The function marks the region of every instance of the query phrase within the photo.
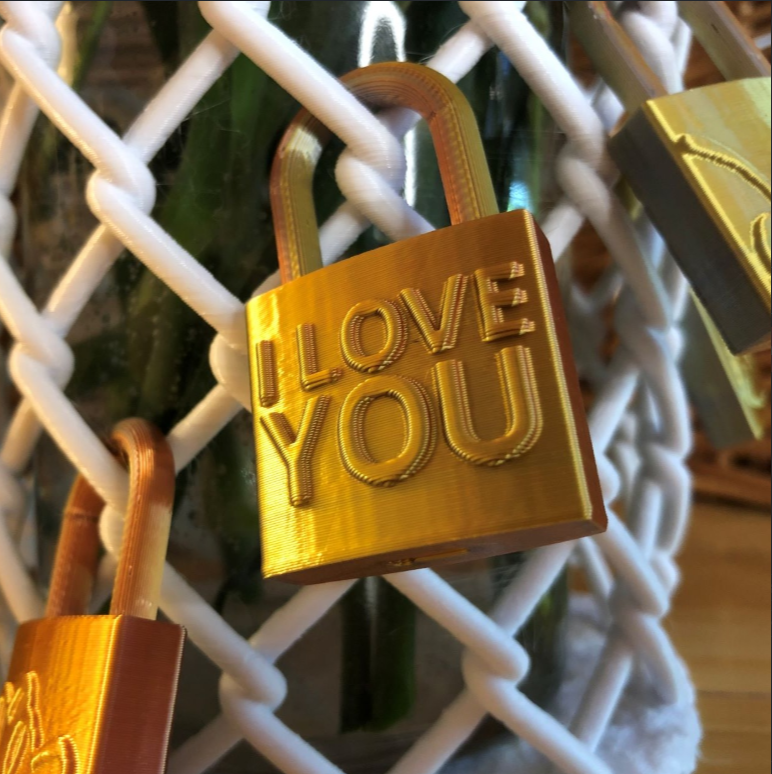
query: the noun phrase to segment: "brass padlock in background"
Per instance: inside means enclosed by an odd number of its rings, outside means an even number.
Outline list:
[[[310,180],[328,132],[304,110],[290,126],[277,152],[272,179],[272,202],[284,286],[252,299],[247,305],[264,575],[304,583],[385,573],[510,552],[598,533],[605,527],[606,517],[548,244],[530,214],[523,210],[499,214],[473,113],[460,91],[443,76],[421,65],[387,62],[352,72],[343,79],[352,92],[373,107],[408,106],[426,117],[436,146],[453,226],[374,250],[322,269]]]
[[[610,139],[610,153],[647,211],[732,353],[738,354],[770,346],[770,68],[723,3],[703,1],[678,4],[725,76],[736,80],[669,95],[612,16],[605,2],[567,2],[573,28],[597,69],[623,101],[630,117]]]
[[[764,411],[767,401],[758,388],[754,353],[733,355],[712,319],[701,303],[695,297],[683,322],[686,341],[681,366],[690,396],[711,443],[721,448],[761,437],[765,430]],[[578,3],[572,10],[578,31],[588,46],[594,41],[592,48],[598,67],[614,68],[617,90],[626,94],[631,106],[661,87],[632,43],[601,4]],[[723,3],[705,2],[680,4],[686,20],[694,26],[726,77],[741,77],[768,69],[768,65]],[[743,157],[751,157],[758,153],[753,144],[759,138],[741,133],[734,138],[736,152]],[[706,266],[701,276],[716,298],[721,294],[721,278],[711,277]],[[715,192],[720,199],[734,196],[730,178],[716,181]],[[701,236],[687,220],[683,222],[681,232]],[[702,90],[674,96],[670,99],[686,99]],[[600,30],[604,32],[602,43],[597,40]],[[628,71],[619,63],[620,57],[627,65]],[[769,151],[769,136],[767,131],[766,146]]]
[[[117,426],[113,440],[128,463],[131,480],[124,536],[109,616],[85,616],[97,567],[99,544],[97,524],[103,503],[83,478],[76,481],[65,509],[45,618],[23,624],[18,631],[7,682],[0,703],[0,765],[14,774],[160,774],[164,771],[185,630],[175,624],[155,621],[171,517],[175,475],[172,454],[161,432],[141,420],[128,420]]]
[[[763,438],[766,431],[766,411],[769,405],[769,395],[765,388],[758,360],[760,354],[731,355],[714,325],[698,300],[693,298],[685,315],[683,325],[687,344],[684,348],[681,365],[689,395],[711,444],[716,448],[723,449]]]

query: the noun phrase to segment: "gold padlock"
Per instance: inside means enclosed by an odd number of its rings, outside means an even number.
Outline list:
[[[356,256],[322,270],[310,180],[328,132],[304,110],[292,123],[278,149],[272,176],[272,205],[284,285],[247,304],[264,575],[304,583],[387,573],[509,552],[598,533],[605,528],[606,517],[548,244],[528,211],[499,214],[474,115],[459,89],[437,72],[416,64],[382,63],[355,71],[342,79],[353,93],[374,107],[407,106],[426,117],[435,143],[453,226]]]
[[[596,67],[621,98],[630,116],[610,140],[609,151],[667,242],[668,247],[733,354],[770,347],[770,68],[723,3],[701,1],[678,4],[727,76],[736,80],[669,95],[611,14],[605,2],[567,2],[573,28]]]
[[[97,522],[103,503],[83,478],[76,481],[65,510],[45,618],[23,624],[18,631],[8,677],[0,703],[0,770],[6,774],[161,774],[164,770],[185,630],[175,624],[155,621],[174,493],[174,466],[171,452],[161,432],[141,420],[128,420],[118,425],[112,440],[127,459],[131,477],[128,514],[109,616],[84,616],[92,589],[99,549]]]

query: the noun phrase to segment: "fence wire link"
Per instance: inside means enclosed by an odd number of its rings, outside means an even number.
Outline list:
[[[621,116],[621,106],[602,83],[590,94],[580,87],[523,14],[524,2],[460,2],[470,20],[426,64],[456,81],[470,71],[491,46],[498,46],[545,105],[568,140],[557,158],[556,176],[564,196],[542,223],[559,261],[584,221],[588,219],[607,246],[615,264],[589,294],[572,283],[566,300],[580,370],[597,394],[588,418],[611,524],[603,536],[537,550],[488,616],[428,569],[385,578],[466,647],[461,665],[467,688],[388,774],[435,774],[450,760],[488,713],[544,754],[563,774],[611,774],[596,752],[636,663],[653,671],[664,704],[690,700],[694,689],[661,624],[679,577],[674,558],[685,536],[692,484],[684,461],[690,442],[687,402],[677,367],[687,286],[648,220],[632,221],[613,191],[616,172],[606,150],[607,133]],[[156,186],[147,164],[241,51],[337,134],[346,144],[335,173],[347,201],[320,229],[325,262],[338,257],[372,221],[395,240],[432,229],[398,194],[406,170],[400,139],[416,121],[411,111],[391,110],[375,118],[305,51],[267,21],[269,2],[199,2],[212,31],[141,112],[122,139],[56,74],[61,45],[54,23],[62,2],[1,2],[0,61],[15,81],[0,120],[0,318],[14,341],[8,361],[11,377],[23,398],[7,426],[0,453],[0,588],[12,616],[0,616],[0,658],[7,658],[16,624],[40,616],[43,604],[10,526],[24,520],[28,492],[22,478],[41,432],[46,432],[107,502],[100,527],[108,553],[100,577],[109,578],[120,543],[127,476],[63,394],[74,365],[67,333],[122,250],[127,248],[214,329],[210,363],[218,385],[168,434],[179,472],[249,403],[244,306],[150,217]],[[287,695],[287,680],[274,663],[339,601],[354,581],[301,589],[248,640],[239,635],[167,564],[162,591],[163,613],[187,628],[191,640],[222,672],[219,691],[222,714],[170,755],[169,774],[201,774],[244,738],[285,774],[343,774],[274,715]],[[96,168],[84,195],[100,224],[74,258],[43,309],[36,310],[7,262],[17,220],[9,199],[37,111],[42,111]],[[528,700],[517,688],[529,670],[528,656],[513,638],[573,555],[583,567],[609,624],[605,650],[569,729]],[[622,22],[670,90],[679,90],[691,36],[672,2],[641,2],[624,11]],[[614,301],[619,347],[609,364],[601,360],[602,310]],[[617,500],[625,505],[625,523],[611,509]],[[274,275],[257,292],[277,286]]]

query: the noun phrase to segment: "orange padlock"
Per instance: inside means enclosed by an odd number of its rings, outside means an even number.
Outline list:
[[[171,623],[155,621],[174,496],[174,466],[171,452],[162,433],[144,421],[128,420],[118,425],[112,439],[118,450],[127,459],[131,478],[124,538],[109,615],[99,616],[85,615],[90,598],[98,560],[99,544],[97,525],[103,502],[83,478],[76,480],[65,510],[45,618],[23,624],[18,631],[7,681],[0,702],[0,771],[7,774],[163,774],[184,640],[184,628]]]

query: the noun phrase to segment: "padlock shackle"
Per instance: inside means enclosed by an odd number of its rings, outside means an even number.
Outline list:
[[[726,3],[718,0],[703,0],[699,2],[679,0],[678,4],[681,17],[690,25],[695,35],[723,76],[728,80],[763,77],[769,77],[772,69],[764,54],[756,45],[735,15],[731,12]]]
[[[55,617],[86,614],[91,598],[98,565],[100,543],[98,528],[99,516],[105,503],[83,476],[79,475],[72,486],[63,514],[45,613],[45,617]]]
[[[130,475],[129,496],[121,549],[110,610],[111,615],[128,615],[155,620],[157,615],[164,564],[167,551],[175,489],[175,471],[173,455],[165,437],[154,425],[139,419],[127,419],[117,425],[111,438],[127,465]]]
[[[623,103],[627,112],[632,113],[649,99],[665,96],[668,92],[612,13],[606,0],[571,0],[564,3],[571,20],[572,28],[597,71],[602,75]],[[690,26],[724,77],[729,80],[770,76],[770,64],[726,5],[719,0],[681,0],[678,4],[681,16]]]
[[[473,112],[462,92],[448,79],[430,68],[413,63],[395,62],[375,64],[352,71],[341,79],[354,95],[373,108],[406,107],[418,112],[427,122],[434,142],[452,224],[456,224],[498,213],[498,207],[479,132]],[[322,267],[317,220],[312,194],[312,180],[320,155],[331,133],[304,108],[290,124],[277,149],[271,175],[271,199],[282,281],[286,282]]]
[[[175,473],[173,455],[163,434],[150,423],[139,419],[127,419],[117,425],[111,437],[114,450],[127,465],[130,478],[129,495],[123,537],[110,610],[111,615],[124,615],[152,619],[157,616],[161,581],[168,542],[175,485]],[[104,503],[85,478],[78,476],[71,490],[65,509],[55,559],[45,617],[86,614],[91,597],[99,558],[99,519]]]
[[[646,101],[667,95],[667,90],[646,61],[642,54],[613,15],[607,3],[602,0],[572,0],[564,3],[570,18],[572,30],[576,35],[595,68],[603,77],[622,102],[627,112],[632,113]]]

